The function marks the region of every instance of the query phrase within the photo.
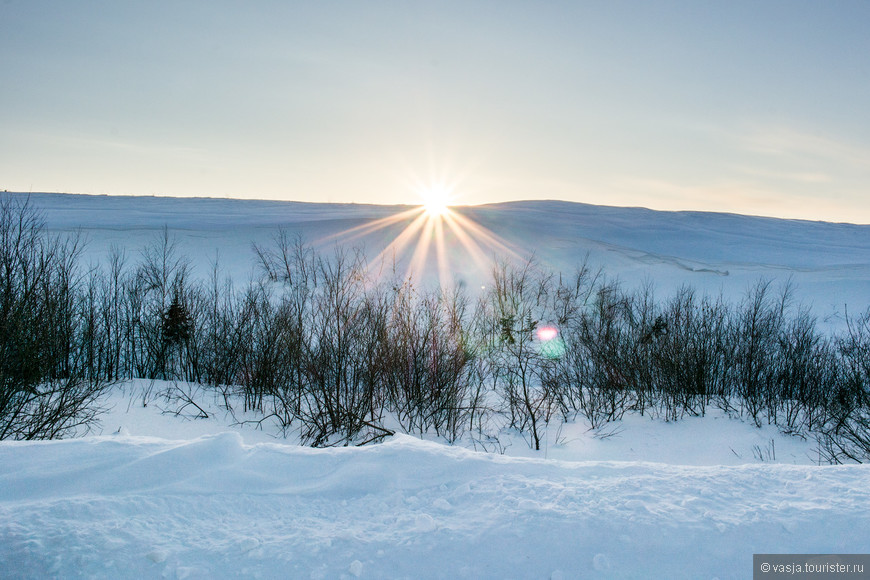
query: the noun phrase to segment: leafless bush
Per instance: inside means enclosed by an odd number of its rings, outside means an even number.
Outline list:
[[[603,423],[620,419],[624,413],[634,407],[641,389],[637,380],[637,370],[645,371],[645,367],[631,363],[635,353],[631,327],[629,321],[631,303],[615,283],[606,283],[597,288],[589,310],[577,327],[570,327],[566,333],[567,351],[581,412],[595,429]]]
[[[276,332],[283,332],[284,353],[290,353],[291,360],[279,367],[292,373],[278,382],[291,387],[291,397],[278,385],[271,390],[278,403],[276,412],[291,420],[295,417],[301,421],[300,434],[303,440],[317,446],[349,443],[377,436],[381,431],[385,394],[383,387],[386,350],[388,344],[387,327],[388,302],[381,288],[371,285],[362,255],[337,248],[332,256],[325,258],[309,251],[300,243],[291,243],[284,235],[278,235],[276,251],[258,251],[269,279],[282,285],[284,293],[275,316]],[[268,301],[260,301],[260,308],[269,309]]]
[[[778,298],[774,296],[769,281],[760,281],[748,292],[744,301],[733,316],[731,337],[733,358],[730,366],[732,383],[743,410],[759,427],[763,420],[763,410],[772,406],[775,391],[776,361],[778,342],[783,330],[786,312],[790,298],[790,289],[786,287]]]
[[[70,434],[91,424],[99,413],[95,402],[105,384],[90,372],[92,346],[95,338],[88,334],[88,327],[94,325],[87,317],[87,296],[82,296],[76,264],[79,248],[75,239],[62,240],[43,233],[41,217],[26,201],[20,202],[5,197],[0,204],[0,439],[50,439]]]
[[[559,409],[552,381],[544,380],[551,375],[557,357],[551,357],[543,350],[538,330],[554,322],[553,302],[554,284],[552,276],[542,271],[531,261],[516,267],[502,262],[494,269],[492,281],[483,303],[484,310],[481,340],[487,347],[485,352],[496,388],[503,402],[510,426],[529,436],[529,444],[539,451],[544,427]]]
[[[698,299],[692,289],[683,286],[656,316],[652,324],[645,328],[639,339],[638,352],[648,352],[658,400],[658,406],[666,420],[676,420],[685,415],[704,415],[708,405],[715,396],[721,397],[727,392],[726,373],[730,352],[727,342],[728,331],[726,310],[721,301],[713,301],[706,297]]]
[[[829,389],[825,403],[826,408],[825,421],[816,431],[821,456],[833,463],[854,462],[862,463],[870,461],[870,308],[857,318],[847,318],[848,325],[847,332],[837,339],[837,358],[840,377],[835,389]]]
[[[207,419],[211,416],[202,406],[203,395],[202,390],[202,386],[195,383],[180,383],[174,380],[160,395],[162,400],[161,403],[164,407],[162,410],[163,414],[168,414],[187,419]]]
[[[469,360],[471,356],[464,330],[464,320],[467,302],[461,293],[448,297],[436,292],[429,292],[419,295],[409,280],[395,286],[391,299],[392,305],[389,312],[386,382],[389,388],[389,405],[406,431],[424,433],[430,429],[452,441],[460,437],[467,425],[466,418],[471,412],[469,397],[471,388]]]

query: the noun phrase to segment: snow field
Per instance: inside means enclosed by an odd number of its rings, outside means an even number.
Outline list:
[[[179,442],[136,436],[92,437],[57,442],[5,443],[0,447],[0,538],[0,557],[10,578],[81,577],[146,578],[645,578],[746,578],[751,572],[751,553],[802,552],[860,553],[870,541],[870,467],[766,464],[734,466],[691,466],[641,462],[570,462],[485,454],[402,436],[366,448],[314,449],[275,443],[245,445],[240,434],[227,432]]]
[[[314,450],[279,438],[275,425],[239,425],[205,392],[195,393],[210,419],[178,418],[158,394],[169,385],[133,381],[107,394],[101,434],[59,442],[0,442],[0,578],[537,578],[751,578],[752,553],[864,553],[870,543],[870,473],[865,465],[819,466],[813,441],[784,436],[771,427],[758,428],[717,411],[671,424],[631,414],[595,434],[581,422],[548,428],[542,453],[531,451],[521,437],[501,434],[505,455],[483,453],[400,435],[363,448]],[[795,279],[799,297],[834,328],[847,303],[852,314],[866,307],[870,281],[870,227],[692,213],[671,213],[548,202],[527,202],[466,209],[468,215],[514,245],[534,252],[544,265],[570,271],[584,256],[630,285],[653,281],[662,297],[683,283],[736,301],[757,278]],[[246,284],[254,265],[251,243],[268,244],[279,226],[329,246],[331,235],[398,210],[367,206],[33,194],[52,233],[83,229],[87,259],[100,264],[112,244],[125,248],[130,261],[167,226],[202,275],[215,255],[238,286]],[[458,262],[455,271],[474,287],[485,273]],[[361,241],[377,252],[396,234],[392,230]]]

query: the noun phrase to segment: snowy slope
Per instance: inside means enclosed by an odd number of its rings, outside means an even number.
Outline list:
[[[0,561],[5,562],[6,577],[217,578],[745,578],[750,576],[753,552],[863,552],[870,541],[870,466],[824,467],[765,465],[691,467],[641,462],[571,462],[514,458],[474,452],[399,436],[386,443],[362,448],[317,450],[277,444],[245,445],[239,434],[229,433],[185,441],[130,437],[104,437],[46,443],[6,443],[0,446],[0,537]]]
[[[458,208],[454,210],[493,233],[524,257],[534,255],[545,267],[570,272],[587,257],[591,264],[635,287],[650,280],[663,296],[686,283],[702,291],[739,298],[759,277],[796,283],[798,299],[812,307],[821,319],[841,316],[847,304],[851,313],[865,309],[870,301],[870,226],[693,212],[664,212],[635,208],[617,208],[556,201],[528,201]],[[220,199],[100,196],[33,193],[30,200],[42,210],[49,230],[60,232],[82,231],[91,259],[101,260],[112,245],[126,249],[132,258],[166,226],[203,274],[217,255],[224,270],[241,284],[248,280],[256,264],[251,244],[269,245],[279,227],[327,250],[336,243],[362,247],[370,258],[378,254],[411,220],[358,237],[340,235],[358,226],[405,211],[409,207]],[[448,235],[447,246],[452,271],[472,288],[486,282],[488,273],[470,260],[460,244]]]

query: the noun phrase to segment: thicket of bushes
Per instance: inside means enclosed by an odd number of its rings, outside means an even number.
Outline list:
[[[670,421],[718,408],[755,422],[776,424],[786,432],[818,438],[821,452],[832,462],[868,460],[870,449],[870,311],[848,320],[847,331],[830,337],[819,331],[811,314],[792,302],[788,286],[775,290],[769,282],[758,282],[739,303],[697,294],[688,287],[661,301],[650,288],[632,292],[584,266],[570,276],[550,274],[531,263],[496,265],[491,282],[478,297],[415,287],[411,280],[371,278],[363,255],[340,248],[325,256],[280,233],[270,248],[256,248],[263,277],[238,290],[213,263],[209,280],[193,279],[189,261],[179,254],[168,232],[135,257],[116,250],[102,266],[83,271],[76,242],[46,236],[32,207],[6,199],[0,211],[0,438],[47,438],[63,436],[94,419],[98,397],[107,384],[132,377],[185,381],[209,386],[222,393],[227,406],[256,410],[313,446],[364,443],[398,430],[436,433],[452,441],[464,436],[488,446],[502,427],[518,429],[537,450],[548,423],[583,418],[594,428],[634,411]]]

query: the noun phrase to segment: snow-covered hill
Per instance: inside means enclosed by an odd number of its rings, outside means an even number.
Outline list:
[[[795,282],[797,298],[811,307],[821,319],[841,316],[847,304],[852,312],[867,307],[870,294],[870,225],[840,224],[696,212],[663,212],[637,208],[617,208],[556,201],[529,201],[457,208],[453,210],[492,232],[520,255],[534,257],[549,268],[569,272],[585,260],[632,286],[652,282],[664,296],[685,283],[708,293],[738,297],[760,278]],[[407,219],[361,236],[341,235],[360,226],[410,209],[406,206],[386,206],[219,199],[72,195],[30,193],[32,203],[43,211],[48,230],[63,232],[81,231],[88,242],[88,254],[98,261],[112,245],[125,248],[133,255],[157,237],[166,226],[203,273],[217,254],[224,270],[240,283],[246,281],[257,264],[251,244],[269,245],[280,228],[324,249],[336,244],[361,247],[372,259],[412,221]],[[471,287],[486,281],[489,273],[474,263],[454,236],[446,236],[451,269]],[[499,253],[483,245],[489,257]]]
[[[174,414],[180,404],[160,397],[167,384],[136,381],[117,386],[103,401],[108,410],[97,435],[55,442],[0,442],[0,577],[11,578],[750,578],[753,553],[863,553],[870,540],[870,469],[862,465],[820,466],[814,441],[783,435],[770,425],[760,428],[712,409],[707,416],[669,422],[631,415],[595,433],[582,423],[548,427],[542,451],[534,453],[518,435],[488,446],[489,453],[401,435],[362,448],[308,449],[283,439],[271,425],[237,424],[248,416],[226,414],[216,393],[189,388],[210,418],[196,420],[193,413]],[[652,281],[664,295],[683,283],[736,298],[758,277],[793,278],[801,298],[834,324],[847,303],[851,313],[870,305],[870,226],[790,221],[717,214],[674,213],[551,202],[521,202],[457,209],[520,252],[531,253],[551,268],[569,269],[585,258],[630,285]],[[244,284],[255,266],[251,243],[267,244],[280,226],[324,247],[349,238],[341,233],[408,208],[207,199],[149,198],[32,194],[51,232],[80,231],[88,242],[85,259],[99,262],[113,244],[134,255],[166,226],[202,274],[217,251],[226,272]],[[462,255],[461,243],[448,238],[455,275],[472,286],[486,276]],[[402,228],[401,223],[353,240],[378,253]]]

